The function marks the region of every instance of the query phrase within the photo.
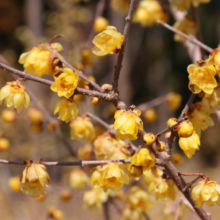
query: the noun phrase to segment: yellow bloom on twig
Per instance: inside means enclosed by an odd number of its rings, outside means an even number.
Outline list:
[[[213,107],[217,110],[220,110],[220,87],[218,86],[219,87],[215,88],[212,94],[205,94],[203,99],[206,99],[211,107]]]
[[[172,26],[176,29],[188,35],[196,36],[197,28],[197,26],[194,20],[193,20],[187,15],[182,19],[184,20],[178,21]],[[183,44],[186,40],[187,39],[177,34],[174,35],[174,40],[178,42],[183,42]]]
[[[151,26],[159,20],[162,20],[167,21],[168,18],[161,5],[159,2],[160,1],[145,0],[141,0],[135,12],[134,17],[134,22],[139,22],[144,26]]]
[[[165,200],[167,200],[167,198],[171,198],[173,200],[175,199],[177,188],[175,184],[172,179],[165,179],[161,177],[157,177],[159,178],[155,178],[153,182],[151,182],[150,186],[149,184],[148,193],[150,193],[154,191],[156,196],[156,199],[160,199],[159,198],[164,201]]]
[[[54,116],[56,113],[60,113],[59,114],[58,120],[59,119],[68,123],[77,117],[79,111],[77,103],[74,102],[69,99],[62,97],[56,104],[54,110]]]
[[[92,42],[96,46],[92,53],[96,54],[98,56],[103,56],[107,54],[114,54],[120,51],[122,45],[124,40],[123,35],[117,31],[116,27],[112,26],[107,26],[105,30],[97,35],[95,37]]]
[[[4,99],[4,103],[10,110],[16,108],[18,113],[20,112],[23,107],[23,104],[27,109],[30,103],[30,98],[26,91],[25,90],[24,86],[23,86],[18,82],[8,82],[0,91],[0,103],[1,105]]]
[[[76,89],[78,83],[79,77],[78,73],[77,72],[73,72],[70,68],[64,68],[62,73],[57,77],[56,77],[54,82],[50,87],[52,91],[57,92],[57,93],[59,97],[63,96],[67,98],[69,98],[74,94],[74,90]]]
[[[180,137],[179,141],[179,145],[182,150],[184,151],[185,155],[189,158],[191,158],[194,153],[195,155],[195,151],[198,150],[199,150],[200,143],[200,139],[198,134],[194,131],[194,132],[191,136],[186,138]]]
[[[80,169],[75,169],[70,173],[70,177],[69,180],[70,186],[76,189],[81,189],[87,184],[91,181],[90,180],[84,171]]]
[[[205,62],[207,61],[198,61],[196,65],[194,64],[189,65],[187,68],[187,70],[189,74],[189,80],[190,80],[189,84],[189,88],[193,93],[197,94],[201,92],[202,91],[210,95],[217,86],[217,82],[215,78],[216,72],[216,68],[215,70],[214,66],[207,66]]]
[[[212,66],[214,65],[216,69],[218,75],[220,76],[220,48],[217,48],[213,50],[210,54],[208,59],[207,60],[207,66]]]
[[[143,178],[143,179],[146,185],[148,186],[152,183],[150,182],[153,182],[155,178],[160,177],[163,175],[163,171],[161,170],[156,167],[152,167],[146,175],[144,173]]]
[[[209,206],[213,206],[215,202],[219,205],[220,205],[220,195],[219,197],[220,191],[220,185],[218,184],[214,181],[210,180],[210,178],[206,178],[205,180],[199,182],[197,186],[195,186],[192,190],[192,197],[196,204],[197,208],[198,208],[202,207],[204,203],[208,205]]]
[[[143,173],[146,174],[149,172],[150,168],[154,167],[155,165],[155,158],[152,152],[150,151],[146,148],[142,148],[141,150],[140,148],[140,151],[133,155],[132,160],[131,158],[131,163],[136,166],[142,166],[143,168]]]
[[[119,164],[115,163],[111,163],[101,166],[96,168],[98,169],[94,171],[92,175],[91,180],[95,188],[102,187],[105,192],[109,189],[115,190],[118,191],[122,188],[123,183],[126,184],[130,183],[129,182],[129,177],[127,173],[121,168]]]
[[[30,162],[28,162],[22,174],[21,179],[20,186],[21,190],[23,193],[32,197],[37,197],[45,194],[44,188],[42,187],[47,186],[49,186],[50,183],[50,179],[45,167],[43,164],[39,164]]]
[[[73,120],[70,124],[71,132],[71,139],[84,139],[88,141],[93,141],[93,140],[95,136],[95,129],[91,121],[91,119],[85,116],[78,116],[77,118]]]
[[[120,110],[115,113],[115,116],[114,129],[117,131],[116,136],[122,140],[128,139],[131,140],[136,140],[137,138],[138,131],[144,130],[143,129],[143,123],[139,116],[134,111],[130,110],[126,111],[127,110]]]

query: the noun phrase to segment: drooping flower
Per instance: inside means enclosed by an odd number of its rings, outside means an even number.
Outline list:
[[[136,140],[137,138],[138,131],[144,130],[143,129],[143,123],[139,116],[134,111],[136,110],[130,111],[132,110],[125,111],[127,110],[120,110],[115,113],[115,116],[114,129],[117,131],[116,136],[122,140],[128,139],[131,140]]]
[[[69,180],[70,186],[76,189],[82,189],[85,185],[89,183],[89,178],[83,170],[79,169],[74,169],[70,174]]]
[[[206,65],[206,61],[198,61],[196,65],[194,64],[189,65],[187,69],[187,70],[189,74],[189,80],[190,80],[189,84],[189,88],[193,93],[197,94],[201,92],[202,91],[208,94],[214,93],[213,92],[214,88],[218,87],[217,86],[217,82],[215,78],[216,72],[216,70],[214,66],[208,66]]]
[[[185,155],[189,158],[191,158],[194,153],[195,155],[195,151],[198,150],[199,150],[200,143],[200,139],[198,134],[194,131],[194,132],[190,137],[186,138],[181,137],[179,140],[179,144],[180,148],[184,151]]]
[[[74,90],[76,89],[78,83],[79,77],[78,73],[77,72],[73,72],[70,68],[64,68],[62,73],[57,77],[56,77],[54,82],[50,87],[52,91],[57,92],[57,93],[59,97],[63,96],[67,98],[69,98],[74,94]]]
[[[138,178],[142,176],[143,172],[143,167],[141,166],[136,166],[131,164],[127,164],[126,168],[128,172],[129,176],[133,177],[134,178]]]
[[[94,142],[94,151],[97,159],[100,160],[123,159],[127,159],[127,155],[123,152],[123,150],[126,145],[126,143],[117,138],[113,136],[108,132],[105,133],[99,136],[98,137]]]
[[[176,29],[188,35],[196,36],[197,30],[197,26],[194,20],[193,20],[187,15],[182,19],[184,20],[178,21],[172,26]],[[174,35],[174,40],[178,42],[183,42],[183,44],[186,40],[187,39],[177,34]]]
[[[162,20],[167,21],[167,16],[162,7],[159,1],[145,0],[141,0],[135,12],[134,17],[134,22],[139,22],[144,26],[151,26],[159,20]]]
[[[76,103],[69,99],[62,97],[56,104],[54,108],[54,116],[56,113],[60,113],[59,114],[58,120],[59,119],[68,123],[76,118],[78,115],[79,110],[78,107],[77,103]]]
[[[215,88],[212,94],[205,94],[203,99],[206,99],[211,107],[213,107],[217,110],[220,110],[220,87],[218,86],[219,87]]]
[[[146,174],[149,172],[150,168],[154,167],[155,165],[155,158],[152,152],[150,151],[146,148],[142,148],[141,150],[140,148],[140,151],[133,155],[132,160],[131,158],[131,163],[136,166],[142,166],[143,168],[143,173]]]
[[[106,193],[108,189],[110,189],[118,191],[122,188],[123,183],[126,184],[130,183],[129,182],[129,177],[127,173],[121,168],[119,164],[115,163],[108,163],[108,164],[98,167],[97,168],[93,173],[91,179],[91,181],[95,188],[99,188],[99,187],[103,188],[103,189]]]
[[[160,199],[159,198],[163,201],[168,199],[166,198],[171,198],[173,201],[175,198],[177,189],[175,184],[172,179],[165,179],[161,177],[157,177],[159,178],[154,178],[154,181],[150,183],[148,190],[148,193],[150,193],[154,191],[156,196],[156,199]]]
[[[207,60],[207,66],[212,66],[213,66],[213,64],[216,69],[218,75],[220,76],[220,48],[217,48],[213,50],[210,54],[208,59]]]
[[[178,128],[178,133],[179,137],[181,137],[185,138],[189,137],[193,134],[194,130],[193,124],[189,121],[184,121],[180,123],[178,127],[179,129]]]
[[[156,167],[152,167],[149,171],[148,173],[143,175],[143,179],[146,185],[148,186],[152,183],[150,182],[153,182],[155,178],[160,177],[163,175],[163,171],[159,169]]]
[[[153,196],[152,198],[144,189],[143,189],[139,186],[133,186],[129,191],[128,198],[129,204],[130,204],[132,208],[134,208],[138,210],[145,211],[149,211],[154,202]]]
[[[23,86],[18,82],[9,82],[1,89],[0,94],[0,103],[1,105],[4,99],[4,103],[9,109],[13,109],[16,108],[18,113],[20,112],[23,107],[23,104],[27,109],[30,103],[30,98],[26,91],[25,90],[24,86]]]
[[[95,37],[92,42],[96,46],[92,53],[96,54],[98,56],[103,56],[109,54],[114,54],[118,52],[120,50],[124,40],[123,37],[123,35],[117,31],[116,27],[112,26],[107,26],[105,30],[97,35]]]
[[[21,190],[23,193],[32,197],[37,197],[45,194],[44,188],[42,187],[47,186],[49,186],[50,182],[50,179],[45,167],[43,164],[38,164],[30,162],[28,162],[22,174],[21,179],[20,186]]]
[[[89,208],[92,209],[97,208],[101,208],[102,203],[106,202],[108,198],[108,193],[104,192],[101,188],[94,188],[90,190],[89,190],[85,192],[84,191],[83,198],[83,202],[84,206]]]
[[[73,120],[70,124],[71,132],[71,139],[84,139],[88,141],[93,141],[95,134],[95,129],[91,121],[91,119],[85,116],[78,116],[77,118]]]
[[[220,185],[213,181],[209,178],[207,178],[202,181],[199,182],[197,186],[195,186],[192,190],[192,197],[196,204],[197,208],[198,208],[202,207],[204,203],[208,205],[209,206],[213,206],[215,202],[216,203],[219,205],[220,205]]]
[[[53,67],[52,63],[53,64],[54,57],[50,50],[49,46],[48,46],[44,44],[41,44],[37,47],[32,48],[29,52],[28,52],[21,54],[20,58],[19,59],[19,63],[24,65],[24,68],[26,72],[35,76],[40,77],[41,77],[46,74],[50,73],[53,75],[55,71],[54,71]],[[58,43],[56,43],[51,45],[54,49],[58,50],[62,50],[62,46]]]

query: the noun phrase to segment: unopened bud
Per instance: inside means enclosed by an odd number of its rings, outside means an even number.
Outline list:
[[[192,123],[189,121],[183,121],[179,126],[179,128],[178,133],[179,137],[187,138],[191,136],[192,136],[193,132],[194,132],[194,128]]]
[[[158,144],[157,142],[156,147],[157,151],[161,152],[165,150],[166,148],[166,144],[164,142],[160,141],[158,141]]]
[[[101,99],[97,97],[93,97],[91,100],[91,103],[96,106],[97,105],[99,105],[101,101]]]
[[[148,146],[153,144],[155,142],[156,138],[153,133],[148,133],[144,135],[143,140],[144,144]]]
[[[177,122],[178,124],[178,119],[174,118],[170,118],[167,122],[167,127],[170,127],[176,124]],[[178,126],[177,126],[173,128],[173,131],[177,131],[178,130]]]

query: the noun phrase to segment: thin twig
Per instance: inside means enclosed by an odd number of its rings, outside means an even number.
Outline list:
[[[175,216],[174,220],[178,220],[180,215],[180,211],[182,206],[183,200],[181,199],[176,210]]]
[[[160,20],[157,21],[157,22],[166,28],[174,32],[175,33],[180,35],[188,40],[193,43],[199,46],[208,52],[212,52],[213,50],[212,48],[204,44],[195,38],[196,37],[190,36],[174,28],[168,24]]]
[[[109,201],[108,200],[102,204],[103,206],[103,208],[105,220],[110,220],[109,206]]]
[[[133,17],[133,13],[135,5],[136,0],[131,0],[129,8],[129,10],[128,14],[126,18],[126,24],[125,24],[123,36],[124,36],[124,42],[119,53],[116,64],[114,73],[113,86],[113,90],[116,92],[114,93],[118,93],[118,84],[120,73],[122,67],[122,63],[124,55],[125,48],[128,37],[128,35],[130,28]]]
[[[98,165],[112,163],[131,163],[131,160],[129,159],[125,159],[127,160],[98,160],[86,161],[82,161],[64,162],[45,162],[41,161],[40,163],[46,166],[83,166],[94,165]],[[20,165],[24,165],[24,161],[10,161],[2,159],[0,159],[0,164]]]
[[[0,68],[2,68],[2,69],[10,72],[14,74],[24,78],[26,80],[31,80],[36,82],[41,83],[50,87],[53,83],[54,82],[46,79],[36,77],[25,72],[20,71],[14,68],[8,66],[8,65],[1,63],[0,64]],[[96,91],[92,90],[85,89],[77,87],[74,92],[74,94],[81,94],[86,95],[92,97],[97,97],[104,100],[108,102],[114,102],[116,98],[114,94],[109,94]]]
[[[192,185],[193,184],[199,180],[199,179],[203,177],[199,176],[197,177],[192,181],[187,184],[183,190],[184,191],[188,190]]]

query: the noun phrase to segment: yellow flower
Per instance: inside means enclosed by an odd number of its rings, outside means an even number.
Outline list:
[[[67,202],[72,198],[72,194],[70,190],[63,190],[60,194],[60,199],[65,202]]]
[[[144,130],[143,129],[143,123],[142,121],[137,114],[130,110],[126,111],[125,110],[118,114],[118,110],[115,114],[115,116],[114,129],[117,131],[116,136],[122,140],[128,139],[131,140],[136,140],[137,138],[138,131]]]
[[[50,182],[50,179],[48,174],[44,165],[40,164],[33,163],[29,162],[26,166],[22,174],[21,179],[20,188],[23,193],[32,197],[37,197],[45,194],[45,192],[43,187],[45,186],[49,186]]]
[[[171,6],[174,7],[178,8],[177,9],[182,11],[190,8],[191,4],[193,4],[193,6],[198,7],[199,4],[202,3],[208,3],[212,0],[172,0],[171,2]]]
[[[207,58],[207,66],[212,66],[214,65],[216,69],[218,75],[220,76],[220,48],[218,48],[214,50],[210,53],[208,60]]]
[[[142,166],[143,168],[143,173],[146,174],[149,172],[150,168],[154,167],[155,165],[155,158],[151,151],[150,152],[147,148],[144,148],[140,149],[140,151],[133,155],[132,160],[131,158],[131,163],[136,166]]]
[[[73,72],[70,68],[64,68],[62,73],[59,76],[55,78],[55,82],[50,87],[52,91],[57,92],[59,97],[63,96],[67,98],[69,98],[74,94],[74,90],[76,89],[78,83],[79,77],[79,76],[77,72]]]
[[[93,149],[91,144],[87,144],[83,146],[79,148],[78,147],[78,151],[77,154],[79,159],[84,160],[91,160],[93,155]]]
[[[152,167],[146,175],[144,173],[143,178],[143,179],[146,185],[148,186],[152,183],[150,182],[153,182],[155,178],[160,177],[163,175],[163,171],[161,170],[156,167]]]
[[[179,144],[180,148],[184,151],[185,155],[189,158],[191,158],[194,153],[195,155],[195,151],[198,150],[199,150],[200,143],[200,139],[198,134],[194,131],[194,132],[191,137],[186,138],[182,138],[182,136],[179,140]]]
[[[206,101],[208,100],[203,99],[202,102],[198,102],[194,104],[194,108],[193,112],[189,115],[189,119],[192,123],[196,132],[200,137],[201,134],[201,130],[203,130],[203,131],[209,127],[207,126],[212,126],[215,124],[210,116],[210,112],[211,114],[212,112],[209,105],[207,105]]]
[[[89,178],[83,170],[79,169],[75,169],[71,172],[69,180],[70,186],[76,189],[82,189],[85,185],[89,183]]]
[[[144,26],[151,26],[159,20],[162,20],[167,21],[167,16],[164,11],[161,5],[158,1],[146,0],[141,0],[134,15],[134,22],[139,22]]]
[[[10,146],[10,144],[8,140],[6,138],[0,137],[0,151],[7,151]]]
[[[215,202],[219,205],[220,205],[220,195],[219,197],[220,191],[220,185],[218,184],[214,181],[210,180],[210,178],[206,178],[206,179],[198,183],[198,185],[193,188],[192,193],[192,197],[196,204],[197,208],[199,208],[203,206],[204,202],[209,206],[213,206]]]
[[[49,47],[43,44],[41,44],[37,47],[32,48],[29,52],[27,52],[20,55],[19,62],[20,64],[24,64],[24,68],[26,72],[33,75],[38,77],[42,77],[44,75],[49,73],[54,74],[53,65],[53,59],[54,59],[53,55],[50,51]],[[55,49],[62,50],[62,46],[60,44],[56,43],[55,45],[54,43]],[[53,48],[53,43],[52,46]]]
[[[220,87],[218,86],[219,87],[215,88],[212,94],[206,94],[205,93],[204,98],[207,99],[208,102],[210,106],[215,108],[216,110],[220,110]]]
[[[144,219],[143,216],[142,212],[138,209],[138,210],[134,208],[133,209],[130,205],[126,205],[126,207],[122,210],[122,214],[123,220],[142,220]]]
[[[178,127],[179,127],[178,133],[179,137],[181,137],[185,138],[189,137],[193,134],[194,130],[193,124],[189,121],[184,121],[180,123]]]
[[[141,176],[143,173],[143,167],[141,166],[136,166],[131,164],[127,164],[127,165],[126,167],[129,174],[129,176],[134,177],[132,178],[137,178],[141,177]]]
[[[16,177],[12,177],[10,178],[8,183],[10,187],[13,191],[18,192],[20,191],[20,185],[19,187],[20,183],[20,177],[18,176],[14,176]]]
[[[84,206],[92,209],[97,208],[101,208],[102,203],[106,202],[108,198],[108,193],[104,192],[101,188],[94,188],[90,190],[89,190],[85,192],[84,191],[83,198],[83,202]]]
[[[197,94],[203,91],[208,94],[211,94],[213,91],[216,86],[217,88],[217,83],[215,78],[216,72],[216,68],[215,70],[214,66],[206,66],[205,61],[198,61],[196,65],[194,64],[189,65],[187,69],[187,70],[189,74],[189,80],[190,80],[189,84],[189,88],[193,93]]]
[[[113,26],[107,26],[105,30],[97,35],[95,37],[92,42],[96,46],[92,53],[96,54],[98,56],[103,56],[107,54],[114,54],[118,52],[120,50],[124,40],[123,37],[124,36],[120,33],[116,31],[118,30]]]
[[[56,220],[62,220],[64,216],[63,212],[62,211],[55,208],[56,207],[51,206],[50,208],[49,206],[48,213],[49,217]]]
[[[31,123],[37,125],[35,124],[40,124],[42,122],[43,118],[43,113],[39,110],[35,108],[30,108],[28,111],[28,117],[31,122]]]
[[[154,191],[156,196],[156,199],[160,199],[159,198],[163,201],[167,199],[167,198],[171,198],[173,201],[175,198],[177,189],[175,183],[170,179],[164,179],[161,177],[157,177],[159,178],[154,178],[154,181],[150,184],[148,189],[148,193],[150,193]]]
[[[128,201],[132,208],[136,208],[134,209],[144,211],[149,211],[150,207],[153,205],[154,201],[154,199],[143,189],[139,186],[132,186],[130,190],[128,196]]]
[[[111,0],[111,7],[115,10],[120,12],[124,14],[127,14],[129,9],[130,1],[131,0]]]
[[[121,159],[127,159],[127,155],[123,152],[123,148],[127,145],[126,144],[125,142],[120,140],[113,136],[108,132],[106,132],[98,137],[94,142],[94,150],[96,158],[96,159],[101,160]]]
[[[10,110],[16,108],[18,113],[20,112],[23,106],[24,105],[27,109],[30,103],[30,98],[28,94],[26,93],[25,89],[20,83],[16,82],[9,82],[1,89],[0,94],[0,103],[1,105],[3,101],[3,99],[5,104]]]
[[[157,113],[155,109],[154,108],[150,108],[150,109],[145,110],[143,114],[143,118],[148,122],[154,122],[157,118]]]
[[[179,21],[178,21],[172,26],[176,29],[188,35],[196,36],[197,26],[194,20],[193,20],[187,15],[186,15],[183,20]],[[183,42],[183,44],[186,40],[187,39],[177,34],[174,35],[174,40],[178,42]]]
[[[174,118],[169,118],[171,119],[168,119],[167,123],[167,127],[170,127],[178,123],[178,119]],[[179,127],[177,126],[173,128],[173,131],[178,131]]]
[[[111,163],[104,165],[97,168],[98,169],[94,171],[91,178],[91,181],[95,188],[102,187],[105,192],[109,189],[115,190],[118,191],[122,188],[122,184],[128,184],[129,182],[129,177],[127,173],[121,168],[119,164],[114,163]]]
[[[94,22],[93,24],[93,28],[96,33],[98,33],[104,31],[105,29],[109,24],[108,20],[106,18],[99,16],[101,17],[97,17]]]
[[[70,124],[71,132],[71,139],[84,139],[88,141],[93,141],[95,134],[95,129],[92,123],[90,118],[83,116],[78,116],[77,118],[73,120]]]
[[[59,115],[58,119],[59,119],[68,123],[77,117],[79,111],[77,103],[74,102],[69,99],[62,97],[56,104],[54,110],[54,116],[58,111]]]
[[[158,140],[157,144],[156,145],[156,150],[160,152],[161,152],[165,151],[166,147],[166,146],[165,142],[161,141]]]
[[[170,93],[167,95],[166,102],[167,104],[169,109],[174,110],[174,111],[178,109],[180,106],[182,100],[182,96],[180,94],[176,93]]]

